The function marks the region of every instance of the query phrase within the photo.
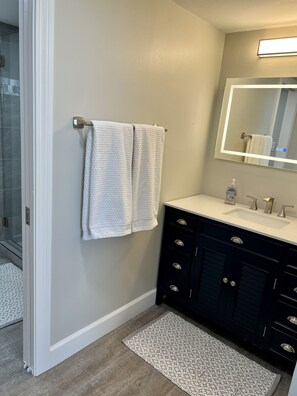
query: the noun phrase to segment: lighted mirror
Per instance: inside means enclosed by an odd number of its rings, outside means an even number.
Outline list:
[[[297,170],[297,78],[293,78],[227,79],[222,106],[215,153],[215,158],[224,159],[249,164]]]

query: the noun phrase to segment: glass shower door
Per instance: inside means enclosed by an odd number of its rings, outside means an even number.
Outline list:
[[[21,258],[22,246],[21,202],[21,153],[20,130],[20,100],[19,77],[19,37],[18,28],[0,22],[0,215],[1,221],[0,244]]]

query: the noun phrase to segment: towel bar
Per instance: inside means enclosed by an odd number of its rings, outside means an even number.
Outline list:
[[[94,124],[91,121],[85,120],[86,119],[82,116],[73,116],[73,128],[80,129],[85,127],[86,126],[91,126]],[[165,132],[167,132],[167,129],[165,129]],[[155,123],[154,126],[157,126]]]
[[[241,135],[241,139],[248,138],[252,138],[252,135],[248,134],[247,135],[244,131]],[[267,136],[267,135],[265,132],[264,135],[261,136]]]
[[[76,128],[84,128],[86,126],[91,126],[94,124],[90,121],[88,121],[83,118],[85,117],[79,116],[74,116],[73,119],[73,127]]]
[[[248,134],[247,135],[244,131],[241,135],[241,139],[248,138],[252,138],[252,136]]]

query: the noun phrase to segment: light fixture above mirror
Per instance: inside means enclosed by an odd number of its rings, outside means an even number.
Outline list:
[[[293,56],[297,56],[297,37],[290,37],[288,38],[266,39],[260,40],[259,43],[257,55],[260,57],[272,57]]]

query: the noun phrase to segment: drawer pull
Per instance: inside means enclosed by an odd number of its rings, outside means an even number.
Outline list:
[[[182,270],[182,267],[179,263],[173,262],[172,265],[175,269],[180,270]]]
[[[181,240],[180,239],[176,239],[174,242],[175,244],[181,247],[183,247],[184,246],[184,242]]]
[[[169,286],[172,291],[178,293],[179,291],[178,287],[174,285],[171,285]]]
[[[177,222],[178,224],[183,226],[187,226],[187,221],[181,218],[177,220]]]
[[[296,294],[297,292],[297,288],[296,286],[293,290]]]
[[[223,283],[227,284],[229,282],[228,278],[224,277],[223,279]]]
[[[297,317],[293,316],[288,316],[287,319],[289,322],[295,325],[297,325]]]
[[[230,280],[230,284],[233,288],[234,287],[236,286],[236,282],[232,280],[231,282]]]
[[[241,238],[236,236],[232,236],[234,237],[231,237],[231,241],[234,243],[239,244],[243,244],[243,242]]]
[[[290,345],[286,343],[283,343],[279,346],[283,347],[281,348],[287,352],[291,353],[295,353],[295,349]]]

